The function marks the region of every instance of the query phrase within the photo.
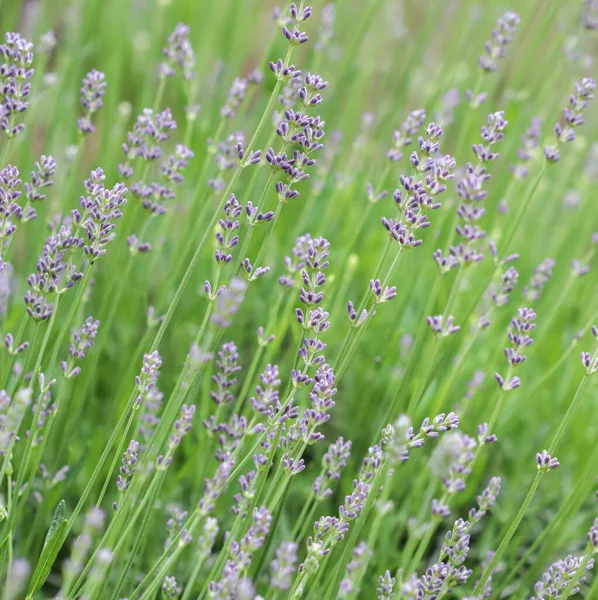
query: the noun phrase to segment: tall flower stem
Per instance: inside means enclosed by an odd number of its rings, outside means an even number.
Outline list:
[[[441,336],[437,336],[434,345],[431,357],[428,362],[428,368],[424,377],[422,378],[416,393],[412,396],[407,409],[407,414],[413,415],[419,403],[428,383],[429,378],[435,368],[437,356],[439,352],[442,339]],[[446,319],[449,317],[458,294],[464,271],[464,267],[461,266],[453,283],[445,309],[443,313]],[[399,408],[396,405],[397,398],[395,398],[394,412]],[[391,414],[391,417],[395,416]]]
[[[527,494],[515,518],[512,522],[506,534],[503,538],[496,552],[484,570],[481,577],[477,583],[474,590],[474,594],[479,594],[483,590],[484,586],[498,563],[516,532],[528,509],[532,501],[538,487],[543,474],[540,470],[538,470]]]
[[[594,484],[593,476],[598,464],[598,444],[594,449],[590,457],[586,462],[584,470],[577,479],[577,483],[560,506],[558,511],[538,536],[534,538],[533,542],[509,572],[505,580],[501,582],[501,587],[496,591],[499,595],[518,575],[533,555],[538,565],[542,563],[541,557],[549,553],[552,549],[548,542],[559,539],[558,529],[581,508]],[[536,557],[537,549],[541,553]]]

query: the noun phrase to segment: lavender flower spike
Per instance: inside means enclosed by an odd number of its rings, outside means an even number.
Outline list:
[[[532,344],[533,340],[529,334],[534,330],[536,326],[534,322],[536,314],[532,309],[526,308],[520,308],[516,317],[512,319],[507,336],[511,347],[505,348],[504,353],[506,359],[510,366],[508,372],[511,373],[514,368],[526,361],[527,357],[522,354],[522,350]],[[520,386],[520,381],[518,377],[509,378],[507,382],[500,374],[496,373],[495,378],[498,384],[505,392],[516,388]]]
[[[103,99],[107,85],[104,73],[94,69],[84,77],[81,90],[81,104],[84,110],[84,115],[77,122],[77,126],[82,135],[86,135],[95,131],[95,127],[91,121],[93,115],[103,107]]]
[[[379,586],[376,590],[377,598],[379,600],[392,600],[394,593],[394,587],[396,583],[396,578],[391,576],[389,569],[381,576],[379,576],[378,580]]]
[[[43,201],[46,197],[42,189],[53,185],[52,179],[56,172],[56,162],[52,156],[41,155],[40,159],[35,163],[34,168],[30,173],[31,182],[26,182],[24,185],[25,192],[28,202]],[[28,220],[32,217],[28,214],[24,214],[23,220]]]
[[[116,487],[120,492],[124,492],[128,489],[131,479],[135,473],[140,445],[136,440],[131,440],[127,449],[123,454],[122,459],[122,465],[120,468],[116,483]],[[116,502],[112,506],[116,511],[118,507]]]
[[[497,27],[492,30],[492,40],[485,43],[485,55],[479,56],[479,65],[481,69],[487,72],[495,71],[498,67],[496,61],[505,57],[505,52],[506,46],[512,41],[512,36],[520,22],[519,16],[514,11],[507,11],[504,15],[497,20]]]
[[[283,542],[277,550],[275,558],[271,563],[271,570],[272,574],[270,580],[270,585],[279,590],[285,590],[289,588],[291,583],[291,578],[296,568],[298,545],[293,542]]]
[[[6,32],[5,37],[5,43],[0,45],[0,56],[6,61],[2,66],[0,93],[0,130],[4,131],[5,135],[10,138],[14,137],[23,131],[26,126],[22,123],[15,124],[14,119],[17,115],[25,112],[29,106],[28,98],[31,90],[31,84],[29,80],[33,77],[34,71],[31,67],[33,60],[33,44],[24,39],[18,33]]]
[[[169,37],[167,47],[163,48],[162,52],[166,60],[160,64],[158,70],[161,77],[173,77],[179,68],[182,72],[185,80],[191,80],[194,76],[196,61],[195,54],[189,39],[190,27],[182,23],[178,23],[173,32]]]
[[[562,114],[562,118],[563,122],[557,122],[554,127],[556,138],[555,144],[544,146],[544,155],[548,163],[557,163],[560,159],[559,145],[563,143],[572,142],[576,137],[575,129],[584,124],[583,112],[594,97],[594,92],[596,88],[596,83],[594,79],[590,78],[583,78],[575,84],[574,93],[570,96],[569,105],[564,108]]]
[[[66,379],[74,378],[82,372],[78,362],[84,359],[87,353],[94,344],[100,324],[98,320],[94,320],[90,315],[81,327],[72,333],[72,340],[69,349],[68,361],[62,361],[60,367]]]

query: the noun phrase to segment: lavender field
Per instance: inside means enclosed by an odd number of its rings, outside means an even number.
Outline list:
[[[128,0],[0,0],[0,340],[0,600],[316,600],[598,599],[594,557],[598,552],[598,207],[598,102],[594,101],[598,31],[598,0],[311,0]]]

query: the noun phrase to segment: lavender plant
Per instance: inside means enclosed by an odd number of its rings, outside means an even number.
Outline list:
[[[0,334],[0,587],[2,599],[217,600],[536,598],[598,597],[596,495],[594,376],[598,369],[598,317],[594,279],[598,227],[591,202],[597,172],[594,62],[597,2],[535,3],[372,1],[262,3],[120,0],[61,3],[0,0]]]

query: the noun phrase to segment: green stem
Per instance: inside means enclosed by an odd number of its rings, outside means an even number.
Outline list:
[[[315,500],[315,495],[313,489],[312,490],[309,497],[304,503],[300,514],[295,523],[295,525],[291,534],[291,539],[300,542],[303,536],[299,535],[303,531],[305,523],[309,524],[310,520],[307,515],[312,515],[317,506],[317,502]]]
[[[516,532],[528,508],[532,501],[538,487],[543,474],[539,469],[526,496],[510,527],[500,544],[498,549],[485,569],[480,579],[477,583],[474,590],[474,595],[481,593],[485,585],[505,551],[509,543]]]
[[[121,575],[112,594],[111,600],[117,600],[120,591],[126,579],[131,573],[132,564],[139,554],[139,550],[147,533],[147,528],[153,507],[155,503],[165,477],[165,471],[161,471],[158,476],[152,482],[152,487],[148,494],[149,499],[147,506],[141,525],[137,531],[136,539],[128,555],[127,561],[121,571]]]
[[[569,423],[574,412],[578,405],[582,395],[582,393],[588,381],[589,376],[586,372],[582,378],[570,403],[565,414],[562,419],[548,449],[548,453],[552,455],[555,451],[564,433],[566,428]],[[595,360],[597,352],[591,359]]]
[[[96,508],[100,507],[113,475],[123,447],[126,442],[127,437],[136,415],[136,410],[132,410],[120,439],[116,447],[114,457],[108,471],[100,493],[96,502]]]
[[[519,209],[508,232],[507,237],[502,242],[502,246],[503,256],[507,255],[510,246],[514,238],[523,222],[523,219],[530,205],[542,178],[546,168],[546,162],[544,162],[531,187],[529,192],[525,196],[523,202],[519,205]]]

